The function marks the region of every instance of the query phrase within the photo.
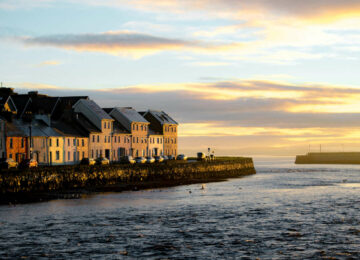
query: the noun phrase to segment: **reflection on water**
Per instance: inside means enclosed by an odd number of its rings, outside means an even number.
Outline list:
[[[325,165],[295,166],[292,158],[259,158],[255,160],[258,175],[217,183],[201,184],[177,187],[167,189],[94,195],[78,200],[60,200],[34,204],[11,206],[0,206],[0,258],[42,257],[61,258],[130,258],[178,258],[221,259],[225,258],[298,259],[318,258],[323,259],[360,259],[360,166],[331,166]]]

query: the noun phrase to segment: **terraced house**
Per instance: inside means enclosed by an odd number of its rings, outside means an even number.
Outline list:
[[[89,151],[89,157],[94,158],[105,157],[112,161],[112,144],[111,139],[114,119],[109,115],[100,107],[92,100],[80,99],[73,107],[75,113],[77,113],[78,121],[88,131],[89,135],[88,147]],[[81,118],[80,119],[79,114],[81,114]]]
[[[109,114],[118,122],[125,127],[128,132],[130,132],[132,137],[131,150],[130,154],[133,156],[148,156],[148,140],[149,122],[143,117],[134,109],[130,107],[116,107],[111,110]]]
[[[162,134],[164,141],[163,152],[165,156],[177,156],[178,152],[178,123],[166,113],[163,111],[149,110],[145,112],[142,112],[144,117],[150,124],[150,128],[154,131]]]
[[[85,96],[53,97],[40,94],[35,90],[26,94],[18,94],[8,88],[0,88],[0,158],[11,158],[19,162],[26,158],[35,158],[40,165],[78,164],[83,158],[94,158],[105,157],[114,162],[119,161],[121,157],[127,155],[138,156],[177,155],[177,122],[164,112],[152,110],[140,113],[130,107],[119,107],[103,109],[92,100]]]

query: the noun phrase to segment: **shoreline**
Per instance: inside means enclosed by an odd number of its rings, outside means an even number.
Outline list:
[[[231,178],[238,178],[254,174],[257,174],[251,158],[238,158],[230,160],[222,160],[211,162],[175,163],[152,165],[121,165],[111,165],[108,167],[64,167],[53,168],[50,172],[45,169],[39,169],[28,171],[25,173],[10,173],[7,179],[2,176],[2,182],[0,179],[0,205],[30,203],[48,201],[56,199],[78,199],[85,195],[107,192],[115,192],[132,191],[170,187],[193,184],[225,181]]]

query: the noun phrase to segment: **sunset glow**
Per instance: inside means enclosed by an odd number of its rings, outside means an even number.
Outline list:
[[[102,1],[90,0],[48,0],[44,1],[4,0],[0,2],[0,79],[4,86],[16,88],[18,92],[37,90],[54,95],[88,95],[102,106],[134,106],[138,111],[148,107],[165,110],[180,122],[179,136],[180,148],[184,153],[195,153],[194,144],[205,149],[210,145],[220,153],[293,155],[307,151],[309,146],[323,144],[325,149],[334,150],[343,145],[350,150],[360,150],[360,86],[358,74],[360,58],[360,2],[348,0],[341,1],[331,0],[326,1],[204,0],[194,1],[106,0]]]

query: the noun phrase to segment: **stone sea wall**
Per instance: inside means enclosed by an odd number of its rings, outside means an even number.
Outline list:
[[[0,173],[0,200],[6,200],[6,196],[10,196],[14,194],[20,194],[43,193],[83,190],[98,191],[125,190],[130,187],[138,187],[148,188],[160,186],[169,186],[188,183],[195,183],[198,181],[214,181],[212,180],[231,178],[256,173],[254,167],[253,162],[251,158],[238,158],[240,159],[226,161],[226,160],[210,162],[182,162],[174,161],[160,164],[128,165],[123,165],[119,164],[106,166],[64,166],[42,167],[23,171],[11,170]]]

